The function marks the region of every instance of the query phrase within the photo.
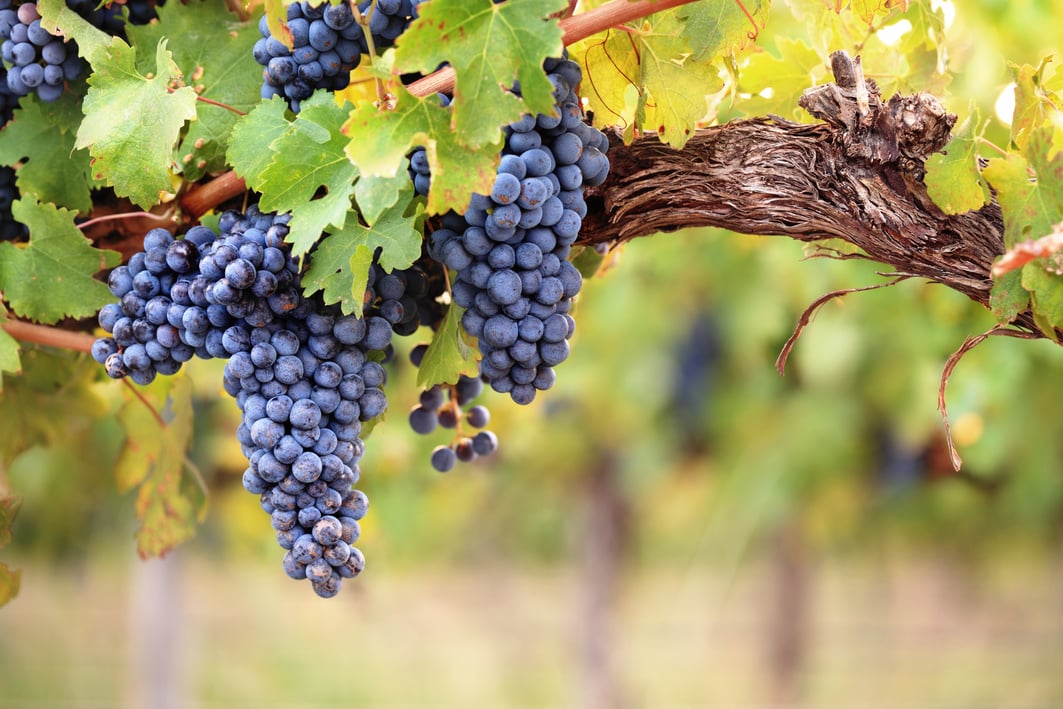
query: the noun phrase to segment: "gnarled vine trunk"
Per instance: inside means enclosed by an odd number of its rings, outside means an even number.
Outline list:
[[[606,243],[685,228],[711,226],[754,235],[781,235],[804,241],[840,239],[860,249],[870,259],[892,267],[896,274],[925,278],[955,289],[988,308],[991,285],[990,267],[1004,251],[1003,222],[999,205],[994,201],[979,210],[956,215],[945,214],[930,200],[923,179],[925,158],[944,147],[955,119],[932,96],[921,94],[882,101],[872,81],[864,82],[857,62],[838,52],[832,62],[837,83],[812,89],[804,94],[800,104],[825,123],[799,124],[776,118],[743,120],[701,130],[679,151],[660,143],[656,136],[645,136],[626,146],[615,140],[610,178],[602,186],[588,190],[589,212],[584,222],[583,243]],[[1028,313],[1015,322],[1022,328],[1036,330]]]

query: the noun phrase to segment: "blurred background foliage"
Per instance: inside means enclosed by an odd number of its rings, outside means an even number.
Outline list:
[[[369,438],[360,486],[372,500],[360,543],[368,571],[333,602],[322,602],[283,576],[269,521],[239,483],[245,464],[234,437],[239,412],[221,391],[219,362],[194,362],[196,436],[190,454],[211,491],[209,514],[197,537],[164,563],[134,560],[132,498],[115,492],[111,471],[123,436],[113,415],[123,400],[120,385],[102,381],[91,359],[42,350],[26,353],[24,377],[5,379],[0,404],[5,485],[24,499],[5,558],[23,569],[23,593],[0,614],[0,706],[321,704],[330,700],[374,706],[786,706],[828,701],[848,706],[1063,706],[1063,682],[1049,669],[1063,660],[1059,585],[1063,485],[1059,393],[1063,388],[1063,355],[1053,343],[992,338],[964,357],[948,385],[949,411],[964,467],[957,475],[949,463],[936,404],[942,366],[965,338],[992,327],[991,315],[959,294],[912,280],[827,303],[802,335],[781,378],[772,365],[804,309],[824,292],[886,282],[874,263],[823,258],[799,243],[705,230],[640,239],[610,253],[599,277],[587,281],[577,307],[578,332],[555,389],[523,409],[487,396],[502,449],[493,457],[440,476],[426,462],[439,437],[416,437],[404,421],[418,394],[404,343],[389,375],[390,419]],[[939,50],[904,51],[897,89],[935,90],[952,112],[980,105],[992,141],[1006,143],[1008,126],[991,112],[1011,79],[1006,61],[1034,64],[1058,48],[1060,13],[1050,0],[950,4],[946,51],[952,81],[933,76]],[[754,63],[793,54],[786,42],[836,43],[843,29],[820,27],[815,37],[800,16],[815,0],[775,4]],[[865,70],[886,86],[891,45],[863,36]],[[732,109],[759,112],[756,100]],[[110,646],[100,632],[124,639]]]

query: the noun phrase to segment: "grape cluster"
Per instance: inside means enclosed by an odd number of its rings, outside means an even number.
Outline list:
[[[14,169],[7,167],[0,167],[0,240],[12,240],[20,238],[26,235],[26,230],[24,226],[14,220],[11,209],[13,201],[18,198],[18,191],[15,182],[16,175]]]
[[[376,0],[376,7],[369,16],[369,28],[377,51],[393,45],[398,38],[418,15],[418,6],[425,0]],[[362,0],[358,4],[358,9],[364,15],[370,12],[373,0]]]
[[[310,97],[316,89],[341,90],[348,85],[350,71],[358,65],[365,48],[364,34],[348,3],[312,5],[306,0],[287,6],[287,23],[294,44],[291,50],[271,35],[265,14],[260,20],[259,27],[262,37],[254,44],[253,57],[264,67],[261,97],[284,96],[293,112],[298,112],[302,101]]]
[[[360,425],[382,415],[388,404],[382,388],[386,374],[378,360],[390,345],[392,326],[380,316],[348,317],[314,297],[303,298],[298,266],[284,241],[290,216],[261,213],[254,205],[244,214],[230,210],[219,217],[219,234],[204,226],[193,227],[179,240],[162,228],[146,233],[143,250],[112,271],[107,283],[119,300],[100,310],[99,322],[112,336],[98,338],[91,352],[112,377],[126,377],[145,385],[158,374],[174,374],[191,356],[228,358],[222,385],[243,411],[237,437],[250,464],[243,476],[244,488],[259,496],[286,553],[282,565],[289,576],[309,579],[315,592],[324,598],[336,595],[344,578],[356,576],[364,566],[364,557],[353,545],[368,504],[364,494],[352,487],[359,477],[358,462],[364,449]]]
[[[481,356],[481,374],[495,391],[507,393],[519,404],[531,403],[537,391],[550,388],[555,380],[554,368],[567,358],[575,323],[568,311],[583,282],[580,273],[567,259],[587,211],[582,189],[603,182],[608,172],[607,139],[601,132],[585,123],[575,89],[581,79],[580,66],[564,58],[547,61],[545,68],[554,87],[555,115],[528,115],[506,127],[505,145],[491,194],[474,194],[464,215],[447,214],[429,239],[429,253],[458,273],[451,292],[455,303],[465,309],[461,326],[478,340]],[[422,159],[415,153],[410,157],[416,188],[423,193],[428,184]]]
[[[0,0],[0,35],[3,39],[0,53],[7,68],[6,83],[8,89],[14,96],[24,96],[34,90],[42,101],[49,102],[57,100],[62,94],[65,81],[71,81],[80,77],[88,64],[78,56],[76,46],[49,33],[42,27],[36,3],[32,2],[23,3],[15,10],[12,0]]]
[[[365,447],[360,437],[362,424],[383,415],[388,403],[382,388],[386,379],[385,369],[370,356],[390,344],[391,330],[387,322],[373,317],[362,319],[342,315],[316,301],[313,308],[297,308],[290,317],[250,331],[245,345],[237,350],[226,365],[224,386],[242,408],[243,418],[236,434],[250,463],[242,478],[245,489],[261,496],[262,508],[270,514],[279,545],[285,550],[283,570],[293,579],[309,579],[315,592],[321,597],[332,597],[340,590],[342,579],[356,576],[364,568],[364,557],[353,544],[360,534],[358,523],[369,505],[363,493],[352,489],[359,477],[358,461]]]
[[[493,453],[498,447],[497,435],[490,431],[481,430],[472,436],[465,435],[463,424],[482,430],[490,420],[490,412],[484,405],[473,405],[473,401],[479,396],[483,389],[482,379],[461,375],[455,385],[436,385],[420,393],[419,403],[411,409],[408,420],[412,431],[422,435],[429,435],[438,427],[456,430],[452,443],[438,446],[431,453],[430,462],[433,468],[439,472],[449,472],[458,461],[468,462],[478,457]],[[427,348],[427,344],[420,344],[411,351],[411,361],[418,367]]]

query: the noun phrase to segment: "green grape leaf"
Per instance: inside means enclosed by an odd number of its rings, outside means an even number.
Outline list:
[[[730,0],[717,0],[711,3],[693,3],[680,9],[678,16],[684,23],[682,33],[694,53],[694,58],[700,60],[705,58],[712,59],[749,43],[763,26],[766,14],[770,8],[770,0],[745,0],[741,3]]]
[[[293,246],[293,254],[298,256],[306,252],[320,239],[323,232],[332,228],[341,228],[346,223],[358,171],[346,155],[345,148],[348,142],[341,130],[349,108],[339,108],[329,95],[320,93],[313,98],[303,103],[299,114],[284,133],[272,141],[273,160],[262,172],[259,187],[262,193],[260,205],[266,211],[291,212],[292,218],[288,240]],[[327,194],[315,199],[315,194],[323,187]]]
[[[368,275],[373,259],[373,251],[362,242],[351,247],[345,231],[327,236],[315,251],[312,262],[303,279],[304,292],[309,295],[320,290],[326,303],[338,303],[344,313],[361,317],[364,304],[364,298],[368,283]],[[364,226],[355,228],[364,230]]]
[[[105,284],[92,278],[98,271],[119,264],[120,256],[117,252],[96,250],[73,224],[75,212],[24,199],[13,203],[12,210],[15,220],[29,227],[30,237],[28,245],[21,247],[8,242],[0,244],[0,290],[16,315],[45,323],[53,323],[65,317],[85,317],[93,315],[105,304],[114,300]]]
[[[417,385],[423,388],[429,388],[437,384],[456,384],[461,375],[475,376],[477,371],[478,352],[466,342],[464,332],[460,326],[461,319],[464,309],[453,303],[449,307],[418,368]]]
[[[185,122],[196,117],[196,94],[190,86],[170,91],[169,84],[181,74],[163,40],[156,49],[156,74],[149,79],[137,72],[135,66],[136,50],[118,40],[97,57],[83,104],[85,117],[79,128],[75,148],[89,148],[93,161],[94,178],[106,181],[118,195],[128,197],[136,204],[147,209],[159,202],[159,195],[171,189],[171,164],[174,147]]]
[[[87,213],[91,207],[91,174],[88,152],[75,149],[75,135],[73,129],[81,121],[80,100],[75,96],[65,92],[59,99],[47,105],[46,110],[35,93],[21,98],[19,108],[0,134],[0,164],[11,165],[22,162],[17,172],[17,184],[20,194],[33,196],[41,201]]]
[[[353,110],[343,128],[345,134],[351,137],[346,147],[346,153],[364,175],[395,177],[405,173],[407,152],[418,146],[425,146],[432,174],[432,182],[426,208],[429,214],[441,214],[451,209],[463,213],[473,192],[489,193],[495,178],[501,144],[475,151],[459,143],[450,127],[450,111],[440,105],[436,97],[416,98],[400,86],[395,86],[396,104],[392,110],[381,110],[366,103]]]
[[[417,201],[411,211],[412,188],[407,180],[407,187],[399,201],[381,214],[371,228],[357,222],[353,213],[350,219],[353,223],[329,235],[319,243],[303,279],[304,290],[308,295],[321,290],[327,303],[338,302],[345,313],[360,316],[367,284],[369,268],[378,249],[380,266],[386,271],[408,268],[420,257],[422,238],[418,225],[424,207]]]
[[[376,223],[379,218],[391,208],[395,206],[403,196],[410,198],[412,194],[407,194],[410,180],[407,174],[401,174],[394,177],[361,176],[355,185],[355,198],[360,212],[364,220],[371,226]]]
[[[68,6],[65,0],[38,0],[37,5],[41,18],[41,26],[55,36],[74,40],[80,56],[88,61],[95,67],[102,54],[113,44],[122,42],[104,32],[90,23]]]
[[[995,279],[991,288],[989,304],[990,310],[1000,323],[1007,323],[1012,321],[1029,307],[1031,294],[1022,287],[1022,279],[1021,270],[1016,270],[1007,273]]]
[[[980,120],[979,114],[972,104],[972,113],[953,133],[944,153],[933,154],[926,162],[927,174],[925,180],[928,193],[935,204],[948,214],[957,214],[978,209],[985,205],[990,199],[989,190],[979,169],[977,149],[981,131],[976,136],[975,127]]]
[[[167,37],[174,38],[173,60],[183,75],[183,81],[201,97],[222,105],[200,104],[197,111],[197,119],[190,124],[175,153],[176,161],[183,166],[184,179],[195,181],[205,174],[224,169],[226,148],[231,130],[240,115],[222,106],[245,113],[261,102],[262,67],[254,59],[249,49],[260,35],[256,23],[240,22],[223,3],[195,0],[187,3],[168,3],[157,8],[159,22],[126,26],[130,41],[140,53],[137,64],[140,72],[146,74],[154,70],[150,63],[151,50]]]
[[[567,0],[539,0],[496,4],[491,0],[434,0],[420,8],[419,17],[397,41],[395,67],[400,72],[432,72],[442,63],[449,62],[455,71],[453,130],[458,141],[473,148],[501,142],[503,126],[520,118],[523,113],[554,113],[552,86],[541,67],[545,58],[561,56],[563,46],[558,21],[548,16],[567,7]],[[507,91],[515,79],[520,81],[521,97]]]
[[[235,171],[252,189],[262,192],[262,174],[273,160],[274,152],[268,147],[290,129],[291,123],[285,116],[287,109],[287,103],[283,98],[276,96],[268,101],[263,101],[246,115],[238,120],[233,129],[227,152],[227,159]]]
[[[819,53],[799,39],[779,38],[776,42],[776,55],[770,50],[760,51],[750,56],[747,65],[742,68],[739,81],[739,91],[751,96],[741,104],[742,111],[750,115],[772,114],[793,117],[804,110],[798,106],[798,99],[803,92],[815,84],[815,77],[824,70],[824,62]]]
[[[140,389],[143,399],[131,395],[118,413],[118,418],[126,433],[126,439],[115,469],[117,485],[122,493],[137,488],[136,513],[141,524],[136,534],[138,552],[142,557],[161,556],[193,535],[197,524],[205,513],[205,498],[202,490],[186,473],[186,452],[192,436],[192,384],[188,376],[179,375],[171,377],[161,377],[152,385]],[[153,411],[145,411],[145,400],[152,406]]]
[[[680,150],[692,135],[698,122],[708,115],[708,96],[723,87],[716,68],[710,61],[697,61],[682,34],[684,24],[675,9],[655,14],[625,31],[613,30],[576,45],[572,53],[587,63],[584,83],[594,87],[587,96],[598,124],[612,123],[655,130],[661,140]]]
[[[1022,268],[1021,277],[1022,287],[1031,292],[1031,301],[1036,321],[1050,338],[1055,339],[1054,328],[1063,328],[1063,280],[1058,273],[1050,272],[1043,261],[1037,260],[1027,264]]]

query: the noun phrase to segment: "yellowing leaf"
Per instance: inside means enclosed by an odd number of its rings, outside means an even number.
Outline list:
[[[12,570],[5,563],[0,563],[0,608],[11,600],[17,595],[20,588],[21,572],[17,570]]]
[[[11,542],[11,527],[21,505],[21,498],[13,496],[0,496],[0,548]],[[10,569],[5,563],[0,563],[0,608],[17,595],[20,585],[20,571]]]
[[[751,42],[763,26],[766,15],[770,8],[770,0],[715,0],[711,2],[698,2],[680,7],[678,15],[683,22],[683,33],[698,60],[707,59],[711,61]]]
[[[803,110],[798,107],[798,99],[804,91],[815,84],[815,76],[824,72],[824,58],[802,40],[779,38],[776,42],[777,57],[771,50],[758,51],[751,56],[741,70],[739,80],[739,91],[751,95],[739,107],[748,115],[773,114],[788,117],[794,117]]]
[[[1063,276],[1049,271],[1042,261],[1033,261],[1022,268],[1022,287],[1031,292],[1031,300],[1035,318],[1040,326],[1046,330],[1045,335],[1055,340],[1054,328],[1063,328]]]
[[[871,24],[878,15],[889,15],[897,3],[893,0],[852,0],[851,5],[851,10],[857,14],[864,23]]]
[[[161,556],[194,534],[195,526],[205,513],[205,499],[202,491],[186,473],[186,451],[191,439],[192,427],[191,380],[180,374],[172,377],[160,378],[150,386],[139,390],[154,410],[147,410],[143,400],[132,395],[117,415],[126,432],[126,440],[115,470],[119,490],[126,491],[137,488],[136,512],[141,524],[136,534],[138,552],[142,557]]]
[[[14,496],[2,496],[0,499],[0,547],[5,546],[11,542],[11,527],[18,512],[21,506],[21,498]]]
[[[1050,232],[1054,223],[1063,218],[1053,206],[1057,197],[1047,194],[1041,182],[1030,180],[1032,172],[1028,162],[1020,155],[1011,153],[1004,157],[991,159],[982,175],[997,192],[997,197],[1003,211],[1005,231],[1004,240],[1007,249],[1026,239],[1039,237]]]
[[[673,10],[656,14],[627,31],[612,30],[584,41],[571,50],[586,66],[583,89],[595,114],[595,123],[630,125],[657,132],[661,140],[678,149],[691,137],[698,123],[708,112],[707,96],[723,86],[715,67],[710,61],[696,60],[682,33],[684,24]],[[637,93],[633,102],[627,92],[632,85]]]

